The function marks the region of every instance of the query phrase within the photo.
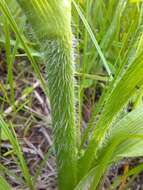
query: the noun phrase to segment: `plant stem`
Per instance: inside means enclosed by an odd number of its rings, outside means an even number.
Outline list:
[[[47,1],[43,0],[29,0],[31,1],[23,0],[17,0],[24,11],[33,28],[42,49],[45,55],[46,71],[47,71],[48,83],[50,98],[52,113],[53,126],[54,140],[57,159],[58,179],[59,190],[73,190],[76,183],[76,167],[77,163],[76,146],[76,139],[75,116],[75,106],[74,87],[75,89],[74,80],[74,67],[72,45],[71,17],[71,1],[57,0],[51,0]]]

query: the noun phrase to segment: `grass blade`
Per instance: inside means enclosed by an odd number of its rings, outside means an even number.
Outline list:
[[[100,56],[104,66],[105,67],[107,72],[111,79],[113,79],[112,73],[104,56],[98,43],[95,37],[94,33],[93,33],[91,28],[83,14],[80,8],[76,3],[74,0],[73,1],[73,3],[79,15],[87,30],[97,50]]]
[[[30,189],[30,190],[34,190],[32,179],[30,175],[29,171],[24,158],[20,147],[18,141],[18,140],[14,131],[13,127],[11,126],[13,130],[13,132],[11,132],[11,130],[9,128],[8,124],[5,123],[1,116],[0,117],[0,125],[1,131],[2,129],[9,140],[11,144],[12,145],[17,157],[18,157],[18,164],[22,172],[25,179],[26,184],[27,184]]]
[[[0,176],[0,189],[3,190],[12,190],[12,188],[10,186],[2,176]]]

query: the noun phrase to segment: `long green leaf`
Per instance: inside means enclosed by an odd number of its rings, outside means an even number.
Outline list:
[[[5,122],[1,116],[0,117],[0,129],[3,130],[8,139],[13,147],[14,150],[18,159],[18,164],[23,174],[23,176],[25,179],[25,181],[27,185],[30,189],[31,190],[33,190],[34,189],[32,179],[29,172],[27,165],[25,160],[17,138],[13,128],[12,127],[13,131],[13,134],[9,128],[8,124],[6,123]]]
[[[95,37],[94,33],[93,33],[91,28],[83,14],[79,7],[74,0],[73,1],[73,3],[79,15],[87,30],[97,50],[106,69],[107,71],[107,72],[111,78],[112,79],[113,79],[112,74],[112,73],[105,58],[99,45]]]
[[[81,166],[80,170],[82,175],[88,171],[91,165],[92,161],[93,161],[98,149],[101,145],[104,140],[104,138],[108,129],[111,125],[113,121],[113,120],[121,110],[125,106],[129,99],[135,92],[137,87],[141,85],[143,82],[143,57],[141,53],[129,66],[124,72],[121,77],[115,81],[112,85],[110,89],[111,91],[108,99],[106,100],[104,109],[102,114],[100,118],[97,123],[96,128],[95,128],[91,139],[89,143],[89,145],[82,159],[80,160]]]
[[[142,150],[143,142],[143,108],[141,107],[137,109],[128,114],[122,119],[114,126],[110,129],[109,134],[109,142],[107,139],[108,145],[103,148],[102,152],[97,161],[99,166],[99,172],[96,173],[94,177],[94,187],[98,185],[100,179],[107,168],[109,164],[125,157],[134,157],[143,156],[143,148]]]
[[[1,11],[7,19],[11,27],[17,36],[17,38],[18,38],[26,53],[30,61],[35,72],[35,73],[40,81],[44,90],[46,93],[47,94],[48,94],[48,90],[45,84],[45,81],[40,72],[39,67],[35,61],[35,59],[34,59],[28,46],[25,42],[25,38],[24,37],[19,30],[19,29],[9,9],[5,1],[3,0],[1,0],[0,3],[0,9]]]
[[[2,176],[0,176],[0,189],[3,190],[12,190],[12,188],[10,186]]]
[[[116,161],[117,161],[125,157],[130,157],[143,156],[143,148],[142,150],[143,144],[143,108],[139,106],[139,108],[135,110],[128,114],[122,119],[114,126],[109,131],[102,148],[100,148],[100,150],[98,154],[98,158],[96,160],[94,164],[99,169],[97,170],[91,169],[90,171],[86,176],[82,178],[79,184],[85,184],[87,183],[87,179],[92,178],[90,179],[94,178],[92,182],[92,180],[88,180],[89,184],[91,181],[91,190],[97,189],[96,188],[102,176],[109,166],[110,165]],[[91,172],[92,171],[94,171],[94,174]],[[78,185],[77,187],[82,187]]]

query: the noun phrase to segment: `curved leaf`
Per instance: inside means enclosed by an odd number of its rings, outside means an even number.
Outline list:
[[[143,156],[143,107],[139,107],[139,108],[135,110],[128,114],[122,119],[113,127],[109,131],[103,146],[100,151],[96,160],[96,166],[98,170],[93,169],[84,177],[83,177],[78,185],[76,190],[78,190],[82,189],[81,187],[88,186],[86,185],[90,186],[90,189],[95,189],[99,183],[102,176],[109,166],[110,165],[114,162],[125,157],[132,157]]]
[[[143,56],[141,53],[128,67],[120,77],[112,84],[112,87],[111,92],[108,99],[106,100],[105,105],[103,112],[100,117],[100,118],[97,123],[87,149],[83,157],[80,161],[80,166],[81,176],[84,176],[86,172],[90,169],[92,163],[99,148],[102,144],[104,140],[106,134],[114,119],[127,103],[128,101],[135,92],[138,86],[140,86],[143,82]]]
[[[107,142],[106,140],[105,145],[100,154],[96,162],[97,163],[99,167],[98,172],[96,172],[94,178],[92,186],[93,187],[95,188],[98,184],[101,178],[105,171],[109,166],[112,163],[121,159],[125,157],[132,157],[143,156],[143,107],[139,107],[139,108],[135,110],[128,114],[122,119],[112,128],[110,130],[108,133]]]
[[[0,189],[3,190],[12,190],[12,188],[10,186],[2,176],[0,176]]]

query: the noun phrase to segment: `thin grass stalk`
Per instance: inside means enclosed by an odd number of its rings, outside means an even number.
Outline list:
[[[50,98],[52,113],[53,124],[54,140],[57,159],[58,177],[58,181],[59,189],[64,190],[72,190],[76,183],[76,163],[77,165],[76,157],[76,139],[75,116],[75,111],[74,82],[74,68],[73,57],[72,42],[71,19],[71,0],[29,0],[31,1],[23,0],[17,0],[32,26],[35,33],[42,49],[45,55],[46,69],[47,73],[48,83]]]

